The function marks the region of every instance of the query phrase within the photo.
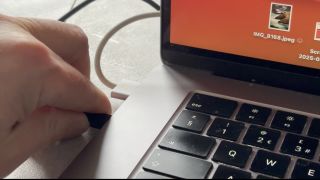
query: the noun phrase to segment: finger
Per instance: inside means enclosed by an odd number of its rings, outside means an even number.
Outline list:
[[[18,104],[24,106],[21,110],[24,115],[32,112],[39,107],[48,106],[79,112],[100,113],[106,113],[111,114],[111,105],[106,95],[97,88],[81,73],[74,67],[62,60],[63,59],[46,47],[40,42],[27,34],[20,33],[17,42],[11,45],[15,50],[10,55],[9,59],[16,59],[18,67],[16,69],[17,72],[21,71],[20,76],[15,74],[11,76],[12,78],[16,77],[15,81],[9,81],[10,83],[17,82],[17,89],[25,88],[25,89],[16,95],[23,98],[17,98]],[[7,66],[9,67],[4,69],[12,69],[14,66]],[[25,56],[22,59],[27,59],[27,61],[21,59],[21,54]]]
[[[64,60],[77,69],[82,73],[89,77],[90,72],[89,49],[88,41],[87,37],[83,31],[78,27],[74,25],[63,23],[57,21],[26,18],[16,18],[15,21],[22,27],[32,34],[36,38],[47,46],[52,50]]]
[[[89,125],[85,115],[81,113],[77,113],[69,111],[65,111],[51,108],[44,108],[34,113],[25,121],[17,126],[3,143],[3,148],[0,149],[0,153],[6,155],[0,157],[5,159],[0,159],[0,176],[2,177],[12,170],[26,160],[29,156],[34,154],[38,150],[46,147],[51,144],[55,142],[63,139],[70,138],[80,135],[88,129]]]
[[[63,61],[53,61],[54,70],[48,71],[42,80],[42,84],[38,107],[48,106],[53,107],[80,112],[101,113],[106,113],[111,114],[111,106],[109,101],[105,94],[96,87],[90,81],[74,68],[68,64]],[[50,57],[52,58],[59,59],[58,55],[56,57]]]
[[[72,25],[55,21],[34,19],[18,18],[18,22],[36,38],[50,48],[53,52],[59,56],[55,58],[66,62],[72,66],[86,77],[90,77],[90,66],[88,40],[86,35],[79,27]],[[69,72],[75,76],[69,79],[73,82],[65,82],[66,84],[62,85],[60,89],[52,85],[50,89],[54,90],[52,94],[48,90],[48,98],[44,98],[45,105],[50,105],[55,107],[64,108],[71,110],[75,110],[89,112],[106,113],[111,114],[111,106],[109,101],[105,95],[87,80],[82,78],[80,74],[74,71],[62,62],[62,69],[68,69],[64,75],[69,76]],[[61,99],[57,99],[55,95],[60,95]],[[88,88],[81,89],[82,86],[86,87]],[[75,84],[79,85],[73,88]],[[77,79],[81,82],[78,84]],[[71,91],[67,91],[68,89],[72,89]],[[61,83],[65,83],[62,80]],[[79,87],[80,89],[74,89]]]

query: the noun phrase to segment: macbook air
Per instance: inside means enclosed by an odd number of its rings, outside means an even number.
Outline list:
[[[106,125],[99,136],[91,142],[65,173],[63,177],[82,178],[159,178],[163,179],[180,178],[194,178],[199,179],[210,178],[236,179],[243,178],[320,178],[319,150],[320,126],[320,1],[316,0],[303,1],[299,0],[244,0],[240,1],[228,0],[162,0],[161,39],[161,51],[163,65],[155,69],[131,95],[117,111]]]

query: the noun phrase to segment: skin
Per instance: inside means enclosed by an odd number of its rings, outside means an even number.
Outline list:
[[[51,144],[61,140],[75,137],[80,135],[88,129],[89,125],[86,117],[82,112],[101,113],[111,113],[111,107],[108,99],[105,94],[95,87],[89,80],[90,70],[89,64],[88,40],[86,36],[80,28],[75,26],[54,21],[22,18],[17,18],[0,15],[0,127],[0,177],[5,177],[28,158],[35,153]]]

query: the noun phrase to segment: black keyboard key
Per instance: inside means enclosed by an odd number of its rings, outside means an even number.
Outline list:
[[[246,144],[262,148],[270,150],[274,150],[277,143],[280,137],[281,133],[278,131],[268,129],[256,126],[251,126],[248,130],[246,135],[244,138],[243,143]]]
[[[183,130],[170,129],[169,131],[161,142],[159,146],[162,148],[175,151],[194,156],[204,158],[206,158],[209,154],[216,142],[214,139],[196,134],[188,132],[182,131]]]
[[[278,112],[277,112],[272,123],[272,128],[283,130],[290,132],[297,133],[301,134],[305,126],[307,119],[307,117],[302,115],[295,114],[287,112],[280,111]]]
[[[199,113],[192,111],[185,110],[180,114],[178,118],[175,122],[173,126],[173,127],[197,133],[201,133],[203,131],[207,124],[210,119],[210,116],[205,114]]]
[[[238,103],[235,101],[228,100],[211,96],[199,94],[194,94],[187,106],[187,109],[204,113],[214,115],[225,117],[230,117],[234,112],[237,107]]]
[[[319,143],[318,140],[300,136],[292,134],[287,134],[281,148],[281,152],[287,154],[296,156],[308,159],[313,159],[314,156]]]
[[[145,172],[141,172],[133,179],[172,179],[164,176],[163,176],[155,174],[148,172],[147,172],[143,171]]]
[[[244,128],[245,127],[243,123],[241,123],[229,120],[218,118],[216,118],[211,126],[208,131],[207,135],[209,136],[216,137],[224,139],[233,141],[237,141],[241,133]]]
[[[223,141],[218,148],[215,154],[214,153],[213,161],[219,162],[230,165],[242,168],[244,168],[251,154],[252,150],[252,148],[245,146],[229,142],[225,141]]]
[[[308,134],[309,136],[317,138],[320,138],[320,129],[319,131],[320,123],[320,119],[314,119],[311,124]]]
[[[292,174],[292,178],[295,179],[319,179],[320,177],[320,164],[317,164],[315,163],[302,160],[298,160],[295,166],[294,170]]]
[[[214,175],[213,179],[251,179],[251,173],[236,169],[224,166],[220,165]]]
[[[276,177],[283,178],[286,172],[291,160],[290,157],[276,154],[260,150],[257,154],[251,166],[251,170],[255,172],[264,174]]]
[[[163,150],[155,150],[153,154],[144,166],[144,170],[162,174],[169,177],[187,179],[206,179],[211,170],[213,166],[212,164],[204,160],[199,159],[188,156],[167,151]]]
[[[243,104],[238,114],[237,115],[236,119],[240,121],[256,124],[261,125],[265,125],[266,121],[267,123],[268,118],[270,115],[272,110],[268,108],[261,107],[248,104]]]
[[[267,176],[262,175],[258,175],[256,179],[275,179]]]

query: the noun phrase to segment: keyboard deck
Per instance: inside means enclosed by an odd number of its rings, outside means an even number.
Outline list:
[[[246,179],[251,178],[255,179],[278,178],[307,178],[316,179],[320,178],[320,169],[319,158],[320,150],[319,146],[320,130],[320,119],[316,119],[317,115],[311,116],[306,113],[297,113],[297,111],[287,111],[280,107],[268,106],[260,106],[256,103],[230,98],[222,98],[218,95],[213,96],[208,93],[202,92],[200,93],[193,93],[188,97],[180,110],[173,117],[168,125],[168,129],[161,134],[159,140],[156,145],[147,155],[146,161],[142,162],[142,167],[135,177],[145,179],[163,178],[168,179],[172,178],[193,179],[217,178],[218,179]]]

